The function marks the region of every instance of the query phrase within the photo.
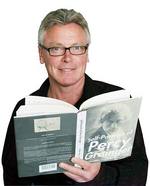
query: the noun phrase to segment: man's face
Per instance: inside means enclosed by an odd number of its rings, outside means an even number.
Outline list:
[[[79,55],[73,55],[68,51],[70,50],[66,50],[66,53],[62,56],[50,56],[47,50],[43,49],[44,48],[39,48],[40,55],[40,59],[41,63],[45,63],[46,68],[50,79],[52,83],[53,82],[56,83],[62,86],[70,86],[75,84],[81,80],[84,79],[84,75],[88,59],[88,55],[86,50],[85,54]],[[71,24],[63,25],[56,25],[54,26],[44,33],[44,36],[43,45],[48,48],[53,47],[68,47],[80,45],[85,46],[87,43],[87,36],[83,29],[78,25],[74,23],[69,23]]]
[[[117,128],[118,127],[118,123],[116,121],[112,122],[111,120],[111,122],[106,120],[106,122],[105,120],[102,124],[103,128],[105,131],[106,132],[110,132],[110,133],[114,132]]]

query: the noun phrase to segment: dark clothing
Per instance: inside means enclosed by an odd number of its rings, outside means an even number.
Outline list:
[[[4,146],[2,158],[2,162],[4,171],[4,181],[5,185],[71,185],[94,186],[144,186],[146,182],[148,163],[142,134],[139,122],[138,121],[133,149],[132,156],[121,160],[117,161],[106,162],[101,164],[101,168],[99,174],[95,178],[95,179],[89,182],[85,183],[78,183],[65,176],[64,174],[58,174],[39,176],[33,177],[19,178],[17,172],[16,150],[15,143],[14,129],[13,118],[16,114],[16,110],[22,105],[25,104],[25,99],[21,99],[23,100],[19,101],[14,110],[9,124]],[[78,109],[82,102],[83,102],[89,98],[100,94],[121,89],[122,88],[99,81],[95,81],[91,79],[86,75],[85,83],[84,88],[83,94],[80,99],[75,105]],[[42,84],[39,90],[38,90],[31,95],[42,96],[47,97],[48,89],[50,85],[48,79]]]

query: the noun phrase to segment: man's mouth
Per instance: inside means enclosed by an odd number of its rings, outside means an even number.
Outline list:
[[[66,72],[70,72],[74,70],[73,68],[63,68],[59,70]]]

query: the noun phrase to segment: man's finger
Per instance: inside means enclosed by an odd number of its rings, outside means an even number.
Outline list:
[[[59,167],[62,168],[68,172],[69,172],[76,175],[83,176],[84,176],[85,173],[84,172],[81,168],[77,167],[75,167],[66,163],[61,163],[60,162]]]
[[[71,160],[73,163],[78,165],[85,170],[87,170],[91,168],[91,163],[87,161],[80,159],[76,157],[73,157]],[[97,165],[96,164],[98,165],[96,166],[100,166],[100,162],[97,162],[93,164]]]

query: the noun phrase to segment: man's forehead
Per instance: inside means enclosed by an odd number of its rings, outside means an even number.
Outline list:
[[[52,44],[60,46],[65,45],[74,45],[83,44],[87,44],[87,35],[83,29],[79,25],[75,24],[68,24],[66,25],[56,25],[52,27],[45,31],[44,35],[43,36],[44,43],[48,45],[49,46],[54,45]]]

